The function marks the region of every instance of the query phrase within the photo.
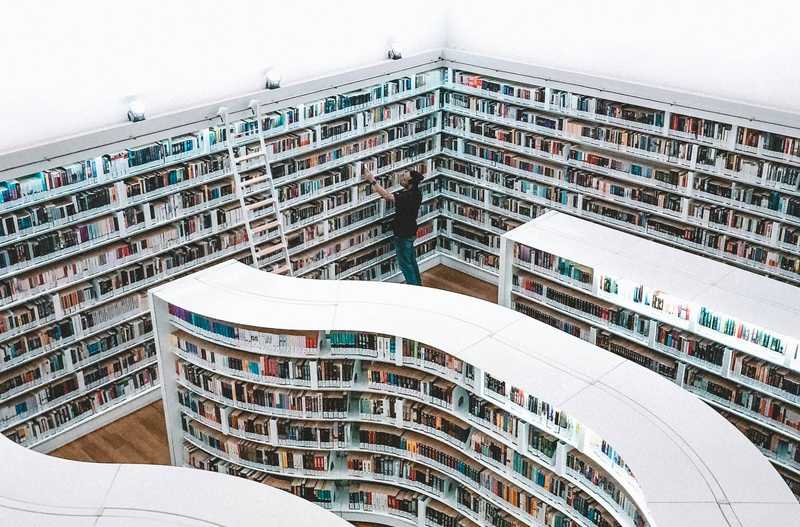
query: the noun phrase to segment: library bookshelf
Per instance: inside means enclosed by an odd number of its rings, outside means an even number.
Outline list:
[[[22,447],[0,436],[0,456],[4,477],[0,479],[0,525],[19,527],[99,527],[130,526],[163,527],[179,525],[189,527],[260,525],[265,523],[285,527],[349,527],[347,522],[301,499],[265,485],[211,473],[166,466],[76,462],[47,456]]]
[[[551,211],[505,234],[501,243],[501,281],[498,291],[499,303],[551,325],[649,369],[693,393],[723,414],[771,460],[796,495],[800,495],[800,335],[797,328],[800,312],[797,303],[798,288],[730,266],[555,211]]]
[[[375,282],[304,280],[263,272],[230,260],[150,290],[150,300],[162,377],[162,392],[172,463],[260,479],[302,496],[350,520],[353,509],[368,519],[372,509],[402,525],[585,526],[685,526],[687,517],[697,518],[703,526],[730,525],[722,508],[737,516],[742,525],[793,525],[800,508],[787,486],[756,448],[704,403],[653,373],[519,313],[488,302],[438,290]]]
[[[413,166],[426,175],[417,246],[422,269],[442,263],[497,284],[501,234],[549,210],[557,210],[735,265],[796,285],[800,283],[800,160],[796,147],[800,121],[797,115],[542,68],[443,49],[88,134],[0,156],[0,432],[20,443],[47,452],[159,396],[150,317],[142,303],[146,289],[232,257],[264,270],[306,278],[398,281],[388,220],[393,211],[361,180],[365,168],[375,172],[385,186],[397,189],[397,172]]]

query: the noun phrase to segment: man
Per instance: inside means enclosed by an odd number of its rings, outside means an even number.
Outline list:
[[[400,176],[399,182],[403,188],[395,194],[389,192],[377,182],[374,176],[370,172],[365,170],[364,177],[378,194],[388,202],[395,203],[395,215],[393,220],[394,240],[398,264],[407,284],[414,285],[422,285],[414,245],[416,237],[417,225],[416,220],[422,199],[419,183],[423,180],[423,175],[415,170],[404,171]]]

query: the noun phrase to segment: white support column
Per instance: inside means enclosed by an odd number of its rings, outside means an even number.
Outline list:
[[[780,233],[782,226],[781,222],[776,221],[772,221],[772,231],[770,235],[770,244],[775,246],[779,243],[780,237]]]
[[[223,405],[220,417],[221,417],[221,426],[223,434],[230,435],[229,417],[231,412],[231,407],[227,406],[228,405]]]
[[[403,424],[403,420],[404,400],[400,398],[395,399],[395,409],[394,407],[395,415],[395,423],[398,428],[402,428]]]
[[[569,447],[566,443],[559,441],[556,448],[555,454],[554,467],[555,471],[559,476],[563,476],[565,474],[567,466],[566,464]]]
[[[682,362],[677,363],[676,377],[675,381],[679,386],[683,387],[684,383],[686,368],[686,364]]]
[[[312,387],[317,388],[319,387],[318,370],[318,362],[314,360],[309,361],[309,367]]]
[[[403,349],[404,343],[403,338],[399,337],[395,337],[395,343],[394,360],[397,365],[402,365],[403,361]],[[391,360],[392,358],[387,352],[387,357]]]
[[[118,181],[114,183],[114,187],[116,196],[116,201],[118,205],[123,206],[128,203],[127,188],[124,181]]]
[[[697,160],[699,148],[700,147],[696,144],[692,146],[692,151],[690,161],[691,165],[690,163],[691,170],[695,170],[697,165]]]
[[[734,124],[731,129],[728,136],[727,141],[727,148],[731,150],[735,149],[739,129],[739,125]]]
[[[421,496],[418,500],[418,512],[417,523],[418,527],[425,527],[426,521],[427,497],[423,497]]]
[[[512,274],[513,276],[513,242],[503,236],[500,240],[500,256],[499,271],[498,304],[510,308],[511,304]]]
[[[731,373],[731,367],[733,351],[731,348],[726,347],[724,353],[722,363],[722,371],[725,377],[730,377]]]
[[[60,295],[56,293],[51,295],[51,299],[54,309],[54,315],[56,319],[61,319],[64,315],[64,311],[60,299]]]

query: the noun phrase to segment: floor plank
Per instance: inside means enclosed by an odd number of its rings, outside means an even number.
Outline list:
[[[162,402],[158,401],[70,443],[52,452],[51,455],[62,458],[83,461],[127,463],[170,464],[170,460],[164,419]],[[497,287],[445,266],[438,266],[422,274],[423,286],[451,291],[483,299],[492,302],[497,302]]]

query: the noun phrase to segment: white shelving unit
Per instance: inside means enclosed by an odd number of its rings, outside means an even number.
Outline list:
[[[5,473],[15,475],[0,480],[0,522],[4,525],[24,526],[45,525],[56,527],[87,527],[123,525],[146,525],[155,527],[173,525],[198,526],[217,525],[234,526],[255,525],[268,521],[275,525],[312,527],[317,526],[346,527],[349,523],[296,497],[265,485],[211,473],[164,466],[76,462],[43,455],[18,446],[4,437],[0,437],[0,455]],[[207,499],[213,493],[214,499]]]
[[[588,527],[593,522],[563,497],[581,495],[613,525],[684,526],[689,518],[711,526],[729,526],[732,513],[742,525],[792,525],[800,509],[789,489],[756,448],[705,404],[658,375],[514,311],[476,299],[438,290],[372,282],[308,281],[259,271],[231,260],[150,290],[150,296],[163,379],[162,388],[172,460],[177,465],[201,455],[240,475],[266,474],[272,484],[326,490],[307,497],[336,513],[341,502],[353,502],[362,484],[378,485],[374,495],[405,496],[419,521],[431,525],[494,525],[486,511],[499,510],[511,525],[548,525],[558,516]],[[486,489],[481,482],[497,480],[532,497],[539,506],[533,514]],[[574,469],[577,458],[626,498],[615,500]],[[404,463],[427,475],[419,478],[373,467],[385,462],[389,467]],[[526,477],[523,462],[559,484],[541,487]],[[395,505],[387,513],[417,521]],[[437,520],[426,513],[432,508],[451,518]],[[434,420],[414,419],[412,411],[427,412]],[[475,510],[465,506],[465,495],[477,497]],[[482,472],[476,481],[469,466]],[[467,465],[456,465],[447,459],[459,459]]]
[[[445,49],[263,92],[0,156],[0,253],[10,247],[30,254],[0,264],[0,432],[30,447],[47,452],[97,427],[93,414],[114,405],[119,416],[135,408],[124,401],[159,382],[155,367],[137,381],[131,375],[88,392],[94,380],[86,365],[125,370],[132,358],[147,359],[150,342],[136,340],[147,332],[147,314],[131,319],[124,303],[152,286],[231,257],[270,271],[310,278],[399,280],[387,226],[390,209],[360,181],[364,164],[395,189],[396,172],[414,165],[427,175],[417,250],[423,269],[442,263],[494,283],[498,281],[500,235],[550,209],[560,211],[733,264],[797,285],[800,279],[800,190],[790,171],[800,168],[791,139],[800,136],[800,119],[797,115],[509,62]],[[672,157],[581,135],[582,128],[615,127],[615,134],[648,134],[652,141],[679,141],[684,153]],[[20,416],[66,394],[80,395],[29,421]],[[124,334],[112,335],[122,319],[142,327]],[[484,159],[479,148],[505,152],[503,159]],[[686,133],[687,121],[710,133]],[[771,151],[779,141],[790,154]],[[691,229],[694,242],[678,236]]]
[[[552,211],[502,236],[500,303],[552,325],[646,367],[695,394],[725,415],[770,458],[797,495],[800,490],[800,341],[796,322],[800,317],[796,288],[740,269],[557,212]]]

